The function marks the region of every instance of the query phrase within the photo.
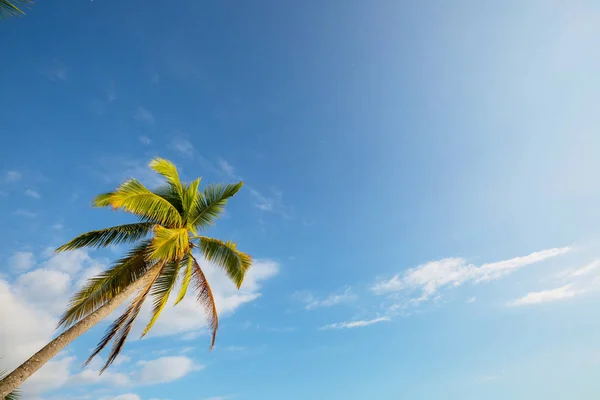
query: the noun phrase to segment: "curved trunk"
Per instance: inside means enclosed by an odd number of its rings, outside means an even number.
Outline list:
[[[106,304],[78,322],[57,337],[22,364],[0,381],[0,399],[3,399],[52,358],[71,342],[96,324],[112,312],[132,294],[147,283],[152,277],[151,271],[160,268],[161,264],[157,264],[150,269],[139,279],[110,300]]]

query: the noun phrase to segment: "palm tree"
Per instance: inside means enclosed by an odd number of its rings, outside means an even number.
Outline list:
[[[21,9],[32,4],[32,1],[28,0],[0,0],[0,19],[8,18],[9,17],[19,15],[23,15],[26,13]]]
[[[98,248],[123,243],[136,243],[125,257],[115,262],[110,268],[88,281],[72,298],[59,323],[59,327],[69,328],[0,381],[0,399],[2,399],[71,342],[113,311],[131,295],[135,295],[130,305],[121,316],[114,321],[87,361],[86,364],[113,340],[110,353],[102,371],[112,364],[120,352],[147,297],[151,295],[153,302],[152,317],[143,332],[142,337],[150,330],[163,310],[180,276],[181,282],[175,305],[186,295],[189,286],[193,281],[197,294],[197,300],[204,309],[212,332],[211,349],[214,345],[218,324],[218,319],[213,293],[192,250],[197,250],[209,261],[222,268],[239,289],[252,262],[251,256],[237,250],[234,243],[199,235],[200,232],[213,225],[229,199],[239,191],[244,183],[207,185],[201,193],[199,189],[200,177],[188,184],[181,183],[175,165],[165,159],[155,158],[148,165],[167,180],[164,185],[152,191],[135,179],[128,180],[114,191],[97,196],[92,203],[97,207],[110,207],[135,214],[139,218],[139,222],[84,233],[57,249],[58,252],[88,247]]]

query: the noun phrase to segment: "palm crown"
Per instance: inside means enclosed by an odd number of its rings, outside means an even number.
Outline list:
[[[135,179],[130,179],[119,186],[115,191],[99,195],[94,200],[93,205],[97,207],[107,207],[135,214],[139,217],[139,222],[88,232],[77,237],[57,249],[58,252],[86,247],[105,247],[122,243],[137,243],[127,255],[113,264],[110,268],[92,279],[74,295],[58,325],[67,328],[100,308],[125,288],[144,276],[149,280],[138,292],[125,312],[111,324],[105,335],[89,358],[86,364],[113,340],[113,345],[102,372],[115,360],[122,348],[147,297],[151,296],[153,300],[152,317],[143,332],[142,337],[150,330],[165,307],[172,292],[181,281],[175,304],[179,303],[186,295],[190,282],[196,288],[198,301],[205,311],[212,333],[211,350],[214,346],[218,324],[218,318],[213,294],[200,265],[192,253],[196,248],[205,259],[222,268],[239,289],[252,262],[251,256],[237,250],[235,243],[198,235],[205,229],[212,226],[224,208],[228,199],[239,191],[244,183],[208,185],[200,192],[200,178],[186,184],[181,182],[175,165],[165,159],[157,158],[151,161],[149,167],[166,179],[166,183],[155,190],[150,190]]]

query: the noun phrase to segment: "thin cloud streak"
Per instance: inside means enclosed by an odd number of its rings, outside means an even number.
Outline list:
[[[387,317],[382,317],[369,320],[365,320],[351,321],[336,323],[331,324],[320,327],[319,330],[325,330],[346,329],[350,329],[364,327],[384,322],[388,322],[392,319],[386,316]]]

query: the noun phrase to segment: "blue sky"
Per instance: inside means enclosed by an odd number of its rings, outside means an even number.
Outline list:
[[[469,2],[329,1],[178,1],[166,7],[156,2],[99,0],[79,1],[39,1],[26,16],[1,22],[0,159],[0,199],[3,227],[0,233],[0,321],[0,366],[13,367],[51,339],[58,314],[81,282],[106,266],[126,248],[55,255],[50,250],[83,231],[130,221],[128,216],[90,208],[91,198],[133,175],[151,186],[158,180],[145,167],[154,155],[173,159],[187,180],[203,175],[204,182],[245,180],[246,184],[210,235],[234,241],[257,260],[240,293],[217,271],[208,268],[222,317],[215,350],[211,352],[201,313],[191,300],[167,311],[149,339],[129,341],[119,363],[99,378],[95,363],[83,371],[79,368],[109,322],[102,323],[77,341],[31,379],[25,388],[27,399],[165,400],[386,399],[593,399],[600,395],[595,383],[600,372],[600,321],[596,318],[600,289],[599,221],[600,81],[600,4],[590,1]]]

